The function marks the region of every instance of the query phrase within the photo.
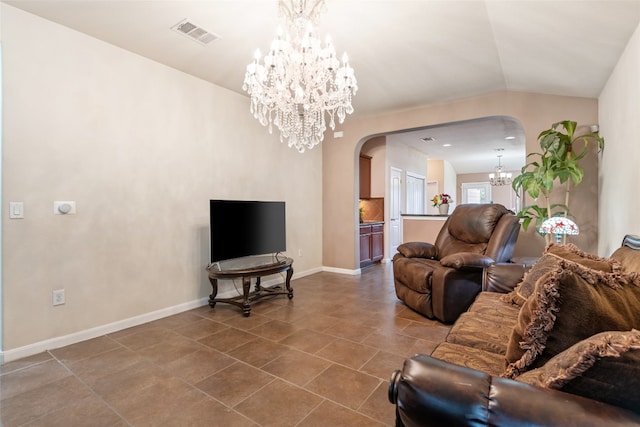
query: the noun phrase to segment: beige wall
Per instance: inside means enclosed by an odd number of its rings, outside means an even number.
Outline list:
[[[3,302],[4,352],[22,348],[154,312],[199,302],[211,292],[205,269],[208,259],[208,200],[212,197],[287,201],[287,253],[295,258],[295,277],[321,268],[322,203],[322,145],[302,155],[282,144],[250,115],[247,98],[92,38],[3,4],[2,23],[4,96],[3,163],[3,211],[10,201],[24,201],[26,219],[10,220],[3,214]],[[72,200],[77,202],[77,215],[53,215],[53,200]],[[66,305],[52,307],[52,290],[62,288],[66,291]],[[230,282],[221,292],[232,290]]]
[[[640,234],[640,222],[637,217],[640,210],[640,199],[637,195],[640,187],[640,123],[638,119],[640,115],[640,25],[639,25],[615,68],[599,98],[600,108],[599,116],[600,134],[606,138],[606,148],[602,158],[600,178],[600,189],[599,222],[600,236],[598,251],[601,256],[608,256],[619,246],[625,234]]]
[[[354,174],[360,146],[370,136],[399,130],[491,116],[510,116],[519,120],[523,126],[527,143],[527,153],[536,150],[538,133],[555,122],[566,119],[576,120],[579,124],[589,125],[597,122],[597,99],[592,99],[524,93],[501,92],[478,97],[375,116],[349,118],[341,128],[344,133],[344,138],[334,139],[329,134],[323,145],[323,265],[352,270],[357,268],[356,256],[357,204],[356,180]],[[585,165],[588,172],[581,187],[577,188],[571,205],[594,207],[590,209],[582,209],[575,212],[583,233],[573,241],[585,250],[596,250],[597,240],[597,191],[598,183],[596,158],[591,158]],[[528,250],[539,252],[544,245],[542,239],[536,240],[534,235],[534,242],[527,245]]]

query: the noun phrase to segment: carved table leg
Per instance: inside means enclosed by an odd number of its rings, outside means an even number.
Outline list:
[[[290,281],[293,274],[293,267],[290,267],[287,271],[285,285],[286,283],[286,288],[288,292],[288,298],[291,299],[293,298],[293,290],[291,287]]]
[[[251,283],[251,276],[242,276],[243,288],[243,298],[244,296],[243,305],[243,312],[245,317],[249,317],[251,309],[250,305],[249,298]]]
[[[212,287],[212,292],[209,297],[209,306],[213,308],[214,308],[216,304],[215,299],[217,295],[218,289],[218,280],[213,278],[209,277],[209,280]]]

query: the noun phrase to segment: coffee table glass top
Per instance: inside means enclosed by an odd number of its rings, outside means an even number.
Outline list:
[[[253,256],[231,259],[212,263],[209,268],[209,270],[230,272],[236,270],[247,270],[282,265],[286,264],[289,258],[281,254],[270,254],[268,255]]]

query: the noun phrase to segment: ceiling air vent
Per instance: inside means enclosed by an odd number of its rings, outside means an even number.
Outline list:
[[[419,138],[424,142],[432,142],[436,140],[436,138],[434,137],[427,136],[429,137],[425,137]]]
[[[197,42],[202,45],[206,45],[212,41],[219,38],[219,36],[206,30],[187,19],[185,19],[170,28],[175,31]]]

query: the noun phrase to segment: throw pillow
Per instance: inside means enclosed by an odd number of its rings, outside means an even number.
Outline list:
[[[640,407],[640,331],[634,329],[630,331],[609,331],[600,333],[578,343],[555,356],[542,367],[524,373],[515,380],[542,387],[560,390],[594,399],[635,411]]]
[[[560,245],[551,242],[546,248],[542,256],[531,268],[524,276],[521,282],[515,287],[513,291],[502,296],[501,301],[520,306],[530,297],[534,290],[535,284],[543,275],[556,268],[561,260],[568,260],[585,266],[592,269],[608,272],[621,271],[621,265],[617,260],[599,257],[582,251],[576,246],[572,244]]]
[[[540,278],[536,284],[534,293],[527,300],[520,311],[507,347],[506,358],[507,366],[502,376],[513,378],[530,369],[544,365],[549,359],[576,343],[597,333],[609,330],[613,331],[629,330],[640,327],[640,279],[637,273],[623,273],[618,271],[610,273],[592,269],[567,260],[561,260],[557,267]]]

